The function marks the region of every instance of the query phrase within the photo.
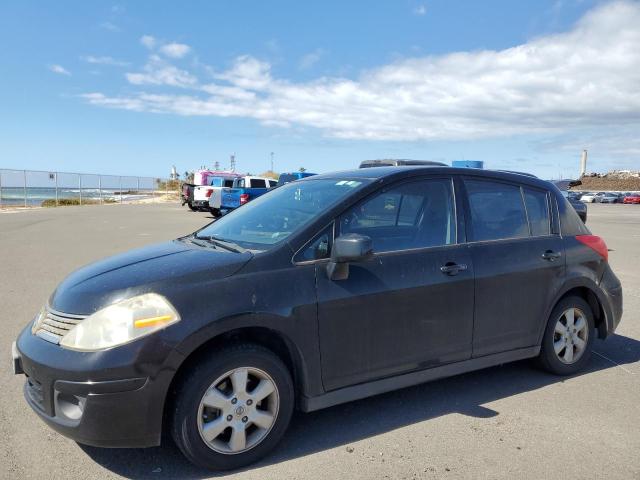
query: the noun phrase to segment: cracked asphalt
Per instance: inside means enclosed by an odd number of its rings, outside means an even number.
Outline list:
[[[23,377],[11,375],[10,344],[42,305],[58,282],[74,269],[105,256],[188,233],[210,221],[208,214],[191,212],[176,205],[118,205],[62,208],[0,213],[0,358],[6,362],[0,372],[0,479],[103,479],[108,478],[163,479],[167,478],[200,479],[221,476],[254,479],[510,478],[581,478],[640,479],[640,257],[640,205],[589,205],[588,225],[594,233],[603,236],[610,249],[610,263],[624,285],[625,314],[616,336],[597,343],[588,369],[575,377],[559,378],[539,371],[523,361],[418,386],[308,414],[296,413],[288,433],[274,453],[260,463],[237,473],[213,474],[190,465],[170,443],[154,449],[103,449],[81,446],[51,431],[28,407],[22,398]]]

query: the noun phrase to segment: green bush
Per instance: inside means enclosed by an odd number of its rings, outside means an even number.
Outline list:
[[[64,198],[58,200],[57,205],[55,199],[51,199],[43,200],[41,204],[42,207],[71,206],[76,206],[81,205],[79,198],[72,198],[70,199]],[[82,205],[96,205],[102,203],[98,200],[92,199],[82,199]],[[115,199],[109,198],[103,199],[103,203],[108,204],[117,203]]]

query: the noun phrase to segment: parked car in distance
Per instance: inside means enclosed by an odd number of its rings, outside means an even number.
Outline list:
[[[619,194],[612,192],[603,192],[598,194],[597,194],[595,198],[595,202],[600,203],[619,203],[620,199]]]
[[[269,178],[247,176],[238,179],[234,184],[234,188],[228,188],[222,189],[220,193],[221,197],[221,203],[220,208],[221,212],[227,212],[243,205],[267,192],[271,188],[277,186],[277,180]]]
[[[566,198],[570,204],[574,209],[582,221],[586,224],[588,211],[587,210],[587,205],[576,198],[576,196],[572,196],[571,193],[565,190],[561,190],[562,195]]]
[[[386,166],[448,166],[442,162],[423,160],[399,159],[379,159],[377,160],[366,160],[361,162],[359,168],[366,168]]]
[[[307,172],[291,172],[289,173],[283,173],[279,175],[277,186],[281,186],[290,182],[316,175],[315,173]]]
[[[624,197],[623,202],[625,204],[640,204],[640,194],[631,194]]]
[[[193,189],[196,185],[189,183],[184,183],[182,184],[181,193],[181,199],[182,201],[181,206],[183,206],[188,203],[191,209],[191,204],[193,200]]]
[[[603,193],[605,192],[592,193],[594,192],[587,192],[581,196],[580,201],[586,203],[595,203],[598,195]]]
[[[192,210],[211,210],[210,203],[210,198],[215,191],[219,191],[224,188],[233,186],[237,178],[242,178],[242,175],[234,172],[215,172],[215,175],[213,174],[206,177],[208,184],[194,187],[193,192],[193,202],[189,205]]]
[[[529,176],[492,171],[432,166],[359,169],[310,177],[276,188],[191,235],[111,257],[80,269],[63,280],[11,348],[14,372],[25,375],[25,400],[35,413],[56,431],[79,442],[104,447],[147,447],[159,445],[164,429],[190,461],[209,469],[237,469],[264,457],[284,435],[295,407],[310,411],[457,374],[531,357],[552,374],[573,375],[587,366],[595,337],[612,336],[622,316],[622,286],[608,264],[608,249],[603,239],[592,234],[553,184]]]

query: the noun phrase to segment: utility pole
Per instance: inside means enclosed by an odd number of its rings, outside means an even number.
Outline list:
[[[274,172],[274,152],[270,152],[270,171],[273,172]]]
[[[215,171],[219,171],[220,169],[220,163],[219,161],[215,161],[214,165],[214,169]]]
[[[233,153],[230,157],[230,170],[233,172],[235,172],[236,166],[235,153]]]

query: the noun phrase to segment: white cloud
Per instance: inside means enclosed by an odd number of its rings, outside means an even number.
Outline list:
[[[168,63],[157,55],[151,55],[142,72],[134,72],[126,73],[125,76],[130,83],[136,85],[161,85],[175,87],[185,88],[196,85],[197,81],[196,77],[184,70],[178,68]]]
[[[53,64],[48,67],[51,72],[58,74],[70,76],[71,72],[66,69],[62,66],[57,64]]]
[[[141,72],[127,75],[129,82],[138,85],[159,85],[181,87],[180,93],[168,91],[156,96],[145,92],[110,96],[99,93],[85,99],[91,103],[107,107],[185,115],[231,116],[253,118],[270,125],[288,125],[317,128],[329,136],[353,139],[389,140],[468,139],[520,134],[558,135],[587,128],[597,129],[625,127],[638,132],[640,123],[640,3],[622,2],[605,4],[588,13],[568,32],[541,37],[509,49],[464,52],[404,59],[362,73],[355,79],[322,77],[308,82],[294,82],[273,77],[270,64],[247,55],[237,58],[230,69],[214,75],[215,82],[203,85],[190,73],[163,62],[156,57]]]
[[[427,10],[425,5],[420,5],[415,8],[414,8],[413,12],[415,15],[422,16],[426,14]]]
[[[109,56],[95,56],[89,55],[80,58],[87,63],[114,66],[125,66],[129,65],[129,62],[121,61]]]
[[[156,40],[153,36],[147,35],[143,35],[140,39],[140,43],[144,46],[149,49],[153,49],[154,48],[156,44]]]
[[[324,49],[319,48],[305,55],[300,59],[299,66],[300,69],[308,69],[315,65],[321,58],[324,53]]]
[[[160,49],[160,52],[169,57],[174,58],[181,58],[188,54],[191,49],[188,45],[179,43],[171,43],[163,45]]]

